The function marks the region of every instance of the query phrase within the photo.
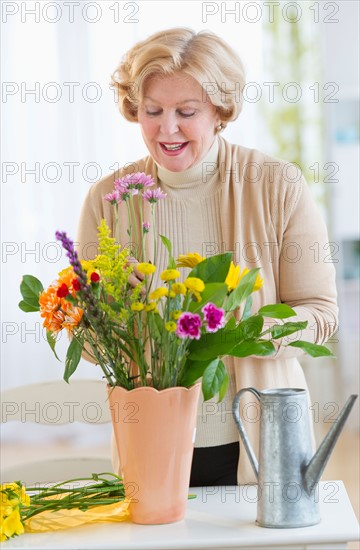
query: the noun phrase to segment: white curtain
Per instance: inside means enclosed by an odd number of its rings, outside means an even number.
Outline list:
[[[235,22],[235,16],[228,16],[227,22],[221,23],[221,12],[210,14],[215,3],[209,3],[206,12],[202,2],[81,2],[74,2],[71,10],[68,2],[8,2],[7,11],[3,10],[3,93],[2,272],[2,388],[62,377],[63,364],[56,361],[47,344],[38,314],[25,314],[18,309],[20,280],[24,273],[36,275],[47,286],[68,263],[53,235],[57,229],[66,230],[71,237],[75,238],[81,204],[91,184],[120,165],[139,159],[147,153],[137,126],[122,119],[115,104],[113,91],[109,87],[110,75],[124,53],[131,45],[156,31],[174,26],[188,26],[196,30],[211,29],[226,39],[243,57],[250,81],[258,79],[261,71],[261,23]],[[225,138],[245,145],[262,147],[257,130],[257,104],[247,103],[240,119],[226,130]],[[76,376],[101,376],[97,369],[83,362]],[[63,334],[58,343],[60,357],[64,359],[67,343]],[[19,10],[12,14],[15,5]]]

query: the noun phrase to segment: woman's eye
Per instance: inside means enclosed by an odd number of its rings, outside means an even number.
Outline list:
[[[160,112],[162,111],[146,111],[146,114],[150,116],[156,116],[162,113]]]
[[[184,113],[184,111],[180,111],[179,114],[183,117],[187,118],[192,117],[195,113],[195,111],[189,112],[185,111]]]

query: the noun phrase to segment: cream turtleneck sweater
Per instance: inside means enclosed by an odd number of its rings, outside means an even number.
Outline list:
[[[157,207],[157,228],[159,233],[168,237],[172,244],[174,257],[189,252],[196,252],[203,256],[213,255],[215,243],[223,243],[219,202],[219,193],[221,189],[219,184],[218,142],[217,136],[207,154],[199,163],[183,172],[172,172],[162,167],[157,164],[158,182],[162,189],[167,195],[166,200],[160,201]],[[195,447],[205,447],[222,445],[238,441],[238,432],[232,417],[232,402],[236,393],[235,375],[233,366],[228,366],[229,384],[227,394],[221,403],[217,404],[217,396],[204,403],[202,393],[199,401],[197,427]],[[158,274],[167,267],[167,253],[164,247],[160,247],[158,259]],[[184,269],[182,274],[184,279],[190,270]],[[156,280],[154,288],[160,283]]]

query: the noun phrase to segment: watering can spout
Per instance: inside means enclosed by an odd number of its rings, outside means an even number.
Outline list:
[[[324,469],[340,434],[355,402],[358,396],[356,395],[351,395],[347,401],[334,424],[325,437],[317,451],[305,469],[304,474],[304,483],[306,492],[310,495],[312,491],[320,479]]]

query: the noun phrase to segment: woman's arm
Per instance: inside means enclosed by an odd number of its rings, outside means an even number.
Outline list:
[[[319,344],[325,343],[334,333],[338,327],[338,312],[334,262],[336,258],[331,257],[333,246],[329,241],[327,229],[319,210],[304,179],[302,178],[300,195],[292,210],[283,234],[282,249],[279,262],[279,286],[280,300],[293,308],[297,315],[282,322],[299,321],[308,321],[308,327],[299,333],[284,338],[282,343],[288,343],[297,339]],[[280,346],[275,357],[289,358],[302,354],[301,349]]]

